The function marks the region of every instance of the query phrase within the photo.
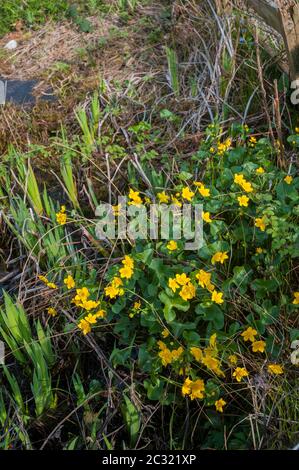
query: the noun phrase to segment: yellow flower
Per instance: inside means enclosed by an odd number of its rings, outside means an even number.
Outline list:
[[[78,324],[78,328],[82,330],[83,334],[86,335],[91,331],[91,327],[89,322],[84,319],[82,319]]]
[[[177,250],[178,246],[176,241],[172,240],[170,240],[166,247],[168,247],[166,248],[170,251],[174,251]]]
[[[144,196],[144,199],[145,203],[150,204],[151,203],[151,199],[150,198],[146,196],[145,198]]]
[[[210,217],[210,212],[204,212],[202,213],[202,217],[204,221],[204,222],[209,223],[213,222],[212,221],[212,219]]]
[[[159,200],[160,203],[168,203],[170,198],[165,192],[165,191],[158,193],[157,196]]]
[[[187,187],[186,187],[182,189],[182,197],[190,202],[191,202],[194,196],[194,192],[193,192]]]
[[[141,306],[141,301],[137,301],[135,302],[134,303],[133,307],[135,310],[139,310]]]
[[[298,133],[299,133],[299,127],[295,127],[295,132]]]
[[[98,307],[98,306],[100,302],[99,301],[87,300],[83,300],[81,304],[78,306],[80,306],[86,310],[89,311]]]
[[[94,316],[96,319],[99,318],[103,318],[107,315],[106,314],[105,310],[101,309],[97,311],[94,315]]]
[[[258,254],[262,254],[263,253],[263,249],[261,247],[257,247],[256,249],[256,253]]]
[[[170,365],[172,361],[172,356],[171,352],[168,348],[164,348],[166,349],[161,350],[158,354],[162,362],[162,365],[166,367],[169,363]]]
[[[203,355],[202,350],[200,348],[196,347],[192,347],[191,346],[190,351],[192,355],[195,359],[196,361],[201,362]]]
[[[249,140],[249,144],[252,148],[253,147],[256,145],[257,141],[257,139],[253,136],[251,136]]]
[[[255,226],[261,230],[261,231],[265,231],[267,224],[265,218],[266,217],[261,217],[263,218],[256,218],[255,221]]]
[[[215,403],[216,411],[223,413],[223,408],[226,404],[226,401],[221,398],[222,399],[217,400]]]
[[[192,380],[191,380],[188,378],[186,378],[182,386],[182,394],[183,396],[188,395],[191,393],[191,388]]]
[[[165,329],[164,329],[161,334],[163,338],[167,338],[168,337],[170,333],[169,334],[169,330]]]
[[[294,299],[292,303],[295,305],[298,305],[299,303],[299,292],[294,292]]]
[[[266,172],[265,171],[263,167],[260,167],[256,169],[256,173],[258,174],[262,174]]]
[[[198,186],[198,190],[202,197],[209,197],[210,195],[210,189],[204,187],[206,186],[203,185],[199,187]]]
[[[61,206],[60,210],[57,214],[56,212],[56,220],[58,224],[63,225],[66,223],[67,219],[67,215],[65,213],[66,209],[65,206]]]
[[[200,269],[198,273],[196,275],[196,279],[198,280],[198,284],[203,288],[207,288],[210,286],[212,286],[211,281],[211,273],[209,273],[201,269]]]
[[[265,351],[265,347],[266,345],[265,341],[259,340],[261,341],[254,341],[252,344],[252,351],[255,352],[259,352],[263,353]]]
[[[64,284],[66,285],[68,289],[71,289],[75,287],[75,282],[72,276],[70,275],[68,275],[64,280]]]
[[[235,174],[234,177],[234,183],[239,184],[237,185],[242,185],[244,183],[245,179],[243,174]]]
[[[186,301],[190,300],[194,298],[196,294],[196,289],[194,285],[190,282],[188,284],[184,285],[179,293],[180,297],[184,300]]]
[[[243,190],[248,193],[253,192],[253,188],[250,182],[244,181],[242,185]]]
[[[203,399],[204,397],[205,388],[204,381],[201,379],[197,379],[196,381],[192,381],[191,386],[191,392],[190,396],[191,400],[196,399]]]
[[[222,304],[224,302],[223,297],[223,293],[215,291],[213,291],[212,294],[211,300],[216,303],[218,304]]]
[[[91,324],[96,324],[97,319],[96,316],[90,313],[85,317],[84,316],[84,320]]]
[[[175,206],[181,207],[182,205],[183,204],[179,201],[177,197],[173,196],[171,196],[172,204],[177,205]]]
[[[125,255],[124,260],[123,258],[122,263],[125,267],[129,267],[131,269],[135,268],[134,267],[134,262],[133,258],[128,255]]]
[[[105,291],[105,295],[111,298],[112,299],[118,296],[120,296],[124,294],[124,289],[121,287],[123,284],[122,280],[118,277],[114,277],[109,285],[104,289]]]
[[[55,308],[51,307],[50,307],[46,309],[48,310],[47,311],[49,315],[55,317],[58,313]]]
[[[56,284],[51,282],[49,282],[47,283],[47,287],[48,287],[52,289],[57,289],[58,288]]]
[[[234,365],[237,364],[238,360],[237,356],[235,355],[230,355],[228,358],[229,362]]]
[[[182,354],[184,350],[183,349],[181,346],[180,347],[171,351],[172,361],[172,362],[178,360]]]
[[[245,341],[255,342],[255,336],[258,334],[257,331],[250,326],[250,327],[247,328],[241,335]]]
[[[224,375],[220,368],[220,360],[215,357],[213,357],[210,353],[206,353],[204,357],[202,359],[202,363],[210,370],[215,373],[219,376],[223,376]]]
[[[241,382],[241,381],[243,377],[247,377],[249,375],[247,369],[243,367],[237,367],[233,373],[233,378],[234,376],[237,381],[237,382]]]
[[[179,285],[176,280],[175,278],[169,278],[168,283],[168,285],[173,292],[177,292],[176,291],[179,287]]]
[[[176,274],[176,276],[175,278],[177,282],[179,285],[183,286],[190,282],[190,278],[184,273],[180,274]]]
[[[130,200],[128,203],[130,205],[138,205],[142,204],[142,200],[138,191],[135,191],[131,188],[128,196]]]
[[[123,266],[123,267],[119,269],[119,273],[121,278],[130,279],[133,275],[133,270],[128,266]]]
[[[284,373],[283,367],[278,364],[269,364],[268,367],[268,372],[273,375],[280,375]]]
[[[87,288],[85,287],[84,287],[80,289],[76,289],[76,295],[73,299],[73,301],[77,307],[82,307],[83,305],[87,300],[90,295],[90,294]]]
[[[214,266],[215,263],[220,262],[222,265],[227,258],[228,260],[228,257],[227,252],[216,252],[213,256],[211,260],[211,262]]]
[[[244,196],[241,196],[237,198],[239,203],[239,205],[240,207],[245,206],[243,207],[248,207],[249,198],[247,196],[243,195]]]
[[[287,175],[284,179],[285,182],[289,185],[292,183],[293,179],[294,178],[290,175]]]

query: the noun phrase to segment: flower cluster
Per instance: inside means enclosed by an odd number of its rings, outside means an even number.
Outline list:
[[[169,288],[175,293],[179,288],[179,294],[182,299],[186,301],[190,300],[194,298],[196,294],[196,288],[189,277],[184,273],[180,274],[176,274],[175,278],[169,278],[168,283]]]
[[[176,349],[170,350],[163,341],[158,341],[158,345],[160,350],[158,354],[162,362],[162,365],[166,367],[168,365],[178,360],[183,353],[183,349],[180,345],[180,347]]]
[[[61,206],[60,210],[57,214],[56,212],[56,220],[59,225],[65,225],[67,220],[66,209],[65,205]]]

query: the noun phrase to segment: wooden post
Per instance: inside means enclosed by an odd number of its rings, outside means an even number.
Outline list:
[[[247,3],[256,11],[258,15],[262,17],[266,23],[277,31],[282,35],[284,41],[289,63],[289,68],[291,79],[294,80],[299,79],[299,4],[294,0],[247,0]]]
[[[299,79],[299,4],[294,0],[277,0],[281,24],[282,24],[282,34],[284,41],[289,61],[290,69],[290,73],[292,80]]]

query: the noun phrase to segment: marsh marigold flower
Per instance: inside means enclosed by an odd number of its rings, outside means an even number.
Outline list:
[[[290,175],[287,175],[284,179],[285,182],[289,185],[292,183],[293,179],[294,178]]]
[[[194,285],[190,282],[189,283],[184,285],[179,293],[180,297],[184,300],[186,301],[190,300],[194,298],[196,294],[196,289]]]
[[[258,174],[262,174],[266,172],[265,171],[263,167],[260,167],[256,169],[256,173]]]
[[[255,354],[255,352],[259,352],[263,353],[265,350],[266,345],[265,341],[260,340],[258,341],[254,341],[252,344],[252,350]]]
[[[128,196],[130,200],[128,203],[128,205],[137,205],[137,206],[142,204],[142,200],[138,191],[135,191],[131,188]]]
[[[176,280],[175,278],[169,278],[168,283],[168,285],[173,292],[177,292],[176,291],[179,287],[179,285]]]
[[[177,250],[178,246],[176,241],[172,240],[170,240],[167,245],[168,246],[166,246],[169,251],[173,251]]]
[[[192,355],[195,359],[196,361],[201,362],[203,355],[203,353],[201,349],[197,347],[192,347],[191,346],[190,351]]]
[[[210,195],[210,189],[206,188],[204,184],[200,182],[195,182],[194,184],[198,187],[198,191],[202,197],[209,197]]]
[[[71,289],[75,287],[75,282],[72,276],[70,275],[68,275],[64,280],[64,284],[66,285],[68,289]]]
[[[55,317],[58,313],[56,309],[52,307],[48,307],[50,308],[47,308],[47,313],[51,316]]]
[[[244,196],[240,196],[236,199],[238,199],[239,206],[242,207],[242,206],[244,207],[248,207],[249,198],[247,196],[243,195]]]
[[[256,218],[255,221],[255,226],[261,230],[261,231],[265,231],[267,225],[266,222],[265,217],[261,217],[263,218]]]
[[[222,304],[224,302],[223,298],[223,294],[222,292],[218,292],[214,290],[212,293],[212,295],[211,300],[216,303],[218,304]]]
[[[248,371],[243,367],[237,367],[233,373],[232,375],[234,376],[237,381],[237,382],[241,382],[241,380],[249,375]]]
[[[66,210],[65,206],[61,206],[60,212],[56,213],[56,220],[58,224],[63,225],[65,224],[67,220],[67,216],[65,212]]]
[[[299,292],[294,292],[294,298],[292,303],[295,305],[298,305],[299,303]]]
[[[210,216],[210,212],[203,212],[202,215],[203,221],[207,223],[212,223],[212,220]]]
[[[268,372],[273,375],[280,375],[284,373],[283,367],[281,365],[277,364],[269,364],[267,368],[268,368]]]
[[[194,192],[192,191],[187,187],[186,187],[182,189],[182,193],[181,194],[183,198],[190,202],[191,202],[194,196]]]
[[[226,404],[226,401],[223,399],[221,398],[215,402],[215,405],[216,411],[223,413],[223,408]]]
[[[237,364],[238,360],[237,356],[233,354],[234,355],[230,355],[228,358],[229,362],[233,365]]]
[[[218,262],[222,264],[223,264],[226,259],[228,259],[228,256],[226,251],[224,252],[216,252],[213,256],[211,260],[211,262],[213,265]]]
[[[165,192],[165,191],[158,193],[157,196],[159,200],[160,203],[168,203],[170,198]]]
[[[82,330],[83,334],[86,335],[91,332],[91,326],[90,324],[87,320],[83,319],[82,318],[78,324],[78,328]]]
[[[255,336],[257,336],[257,331],[250,326],[250,327],[247,328],[241,335],[245,341],[255,342]]]

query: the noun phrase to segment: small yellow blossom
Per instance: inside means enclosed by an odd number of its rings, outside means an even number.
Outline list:
[[[191,202],[194,196],[194,192],[189,189],[188,187],[184,187],[182,190],[182,194],[181,192],[182,197],[190,202]]]
[[[225,400],[221,398],[215,402],[216,411],[221,412],[219,413],[223,413],[223,407],[227,404]]]
[[[157,196],[159,200],[160,203],[168,203],[170,198],[165,192],[165,191],[158,193]]]
[[[249,140],[249,145],[250,147],[254,147],[256,145],[257,141],[257,139],[253,136],[251,136]]]
[[[94,316],[96,319],[99,318],[103,318],[107,315],[106,314],[105,310],[101,309],[97,311],[94,315]]]
[[[114,277],[109,285],[105,287],[104,292],[105,290],[105,295],[111,299],[113,299],[117,297],[118,296],[122,296],[124,293],[124,289],[122,288],[123,282],[119,277]]]
[[[257,336],[257,331],[250,326],[250,327],[247,328],[241,335],[245,341],[255,342],[255,336]]]
[[[264,250],[260,247],[257,247],[256,250],[257,255],[258,254],[262,254]]]
[[[183,286],[189,283],[190,282],[190,278],[184,273],[180,274],[176,274],[176,276],[175,278],[178,284],[182,286]]]
[[[211,260],[211,262],[213,265],[218,262],[220,262],[222,265],[227,258],[228,260],[228,256],[226,251],[224,252],[216,252],[213,256]]]
[[[260,167],[256,169],[256,173],[258,174],[262,174],[266,172],[265,171],[263,167]]]
[[[285,182],[289,185],[292,183],[293,179],[294,178],[290,175],[287,175],[284,179]]]
[[[191,346],[190,351],[192,355],[195,359],[196,361],[201,362],[203,355],[202,350],[200,348],[196,347],[192,347]]]
[[[61,206],[60,210],[57,214],[56,212],[56,219],[57,223],[61,225],[65,225],[65,224],[67,220],[67,216],[65,212],[66,210],[65,206]]]
[[[176,241],[172,240],[170,240],[167,245],[168,246],[166,246],[169,251],[173,251],[177,250],[178,246]]]
[[[68,289],[71,289],[75,287],[75,282],[72,276],[70,275],[68,275],[64,280],[64,284],[66,285]]]
[[[233,365],[237,364],[238,360],[237,356],[233,354],[234,355],[230,355],[228,358],[229,362]]]
[[[56,309],[52,307],[48,307],[50,308],[47,308],[47,313],[51,316],[55,317],[58,313]]]
[[[194,285],[190,282],[188,284],[184,285],[179,293],[180,297],[184,300],[186,301],[190,300],[194,298],[196,294],[196,289]]]
[[[182,389],[182,394],[183,396],[188,395],[191,393],[191,388],[192,380],[191,380],[188,378],[186,378],[183,384]]]
[[[255,226],[261,230],[261,231],[265,231],[267,224],[265,218],[266,217],[261,217],[263,218],[256,218],[255,221]]]
[[[211,289],[212,291],[214,287],[212,283],[211,282],[211,273],[205,271],[201,269],[200,269],[198,273],[196,275],[196,279],[197,279],[199,284],[202,288],[206,288],[210,291]]]
[[[179,287],[179,285],[176,280],[175,278],[169,278],[168,283],[168,285],[173,292],[177,292],[176,291]]]
[[[252,351],[255,352],[259,352],[263,353],[265,350],[266,345],[265,341],[259,340],[261,341],[254,341],[252,344]]]
[[[211,223],[212,221],[212,219],[210,217],[210,212],[203,212],[202,215],[203,221],[207,223]]]
[[[130,205],[137,205],[137,206],[142,204],[142,200],[138,191],[135,191],[131,188],[128,196],[130,200],[128,203]]]
[[[163,338],[167,338],[169,335],[170,334],[168,329],[164,329],[161,334]]]
[[[83,334],[86,335],[91,332],[91,326],[89,322],[82,318],[78,324],[78,328],[82,330]]]
[[[281,365],[277,364],[269,364],[267,368],[268,368],[268,372],[273,375],[280,375],[284,373],[283,367]]]
[[[248,207],[249,198],[247,196],[243,195],[244,196],[240,196],[236,199],[238,199],[239,205],[240,207],[245,206],[243,207]]]
[[[242,382],[240,381],[244,378],[242,377],[247,377],[249,375],[247,369],[243,367],[237,367],[233,373],[232,375],[234,376],[237,381],[238,382]]]
[[[212,295],[211,300],[216,303],[218,304],[222,304],[224,302],[223,298],[223,294],[222,292],[218,292],[214,290],[212,293]]]
[[[295,305],[299,305],[299,292],[294,292],[294,298],[292,303]]]

